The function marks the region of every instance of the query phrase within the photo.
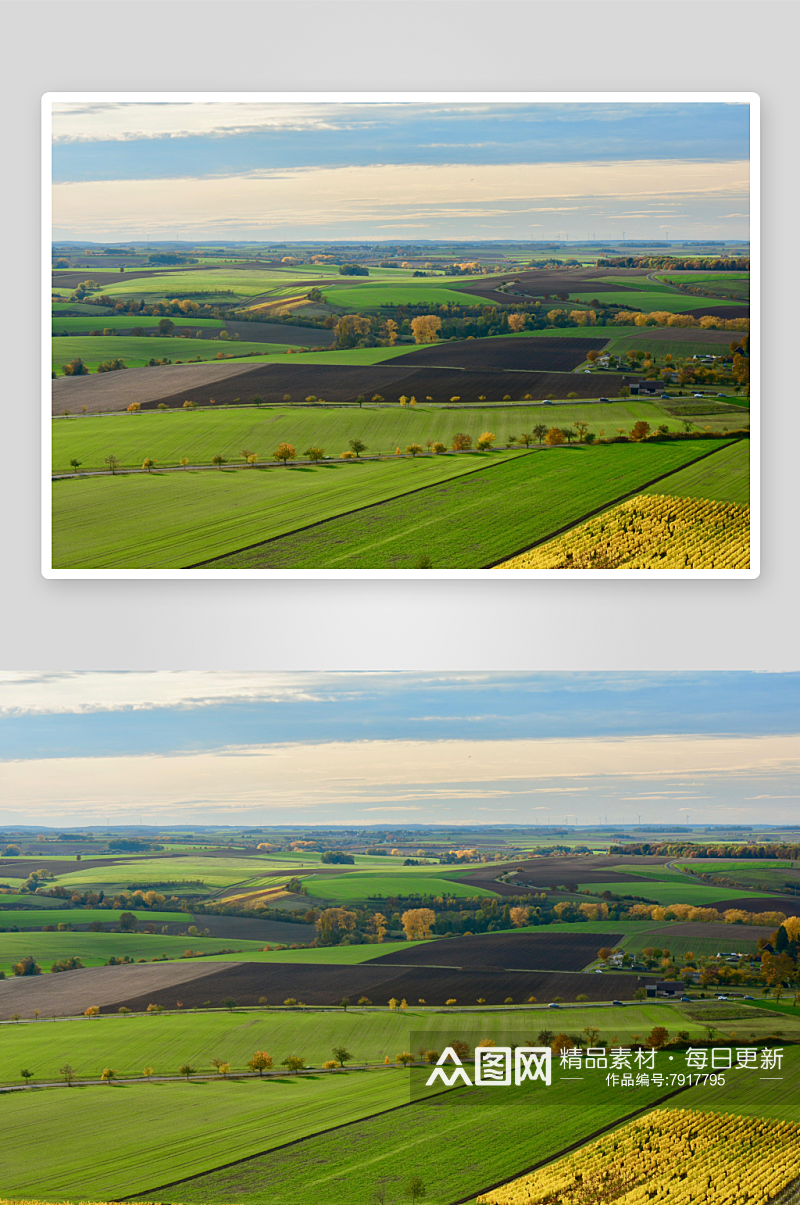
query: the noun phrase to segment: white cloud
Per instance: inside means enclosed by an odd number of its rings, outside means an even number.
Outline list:
[[[352,121],[357,119],[359,127],[368,122],[369,107],[338,104],[218,102],[181,102],[163,103],[141,102],[117,102],[113,103],[58,103],[53,106],[53,142],[60,143],[176,138],[195,136],[228,136],[259,131],[291,130],[289,131],[349,129]]]

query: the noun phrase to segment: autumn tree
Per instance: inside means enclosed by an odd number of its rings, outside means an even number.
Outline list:
[[[331,908],[321,911],[315,924],[318,936],[318,943],[323,946],[330,946],[339,944],[342,938],[354,931],[357,923],[357,913],[343,908]]]
[[[325,454],[324,450],[314,445],[313,445],[302,454],[314,463],[323,459]]]
[[[280,444],[273,454],[273,458],[277,461],[282,461],[288,468],[288,462],[296,458],[296,450],[294,446],[287,442]]]
[[[353,1057],[346,1047],[342,1046],[338,1046],[333,1049],[332,1053],[342,1069],[347,1061],[352,1061]]]
[[[387,929],[387,918],[382,914],[377,912],[372,915],[369,927],[374,934],[376,942],[383,943]]]
[[[69,1088],[71,1084],[76,1077],[76,1073],[69,1063],[65,1063],[59,1070],[59,1073]]]
[[[589,429],[589,424],[584,421],[574,421],[574,427],[578,433],[579,441],[584,442]]]
[[[227,458],[219,454],[215,454],[211,459],[212,464],[216,465],[220,471],[223,464],[227,463]]]
[[[631,439],[638,442],[644,440],[650,431],[650,424],[643,420],[639,420],[634,425],[629,434]]]
[[[655,1026],[649,1035],[646,1040],[647,1044],[654,1049],[662,1049],[668,1040],[669,1036],[668,1030],[662,1026]]]
[[[148,457],[144,459],[142,464],[142,468],[150,472],[157,462],[153,459]]]
[[[113,476],[115,474],[117,469],[119,465],[119,459],[115,455],[111,454],[105,458],[104,463],[108,464],[110,468]]]
[[[513,332],[519,332],[525,329],[526,321],[526,316],[522,313],[508,314],[508,328]]]
[[[305,1067],[305,1058],[298,1056],[290,1056],[282,1061],[281,1065],[286,1066],[290,1073],[296,1074]]]
[[[472,439],[470,435],[465,433],[457,433],[453,436],[451,446],[454,451],[464,451],[469,450],[472,446]]]
[[[440,441],[432,442],[431,450],[434,454],[439,455],[445,453],[447,449],[446,445]]]
[[[511,907],[509,915],[513,925],[516,927],[527,925],[530,914],[530,908],[523,906]]]
[[[421,445],[417,443],[412,443],[406,446],[406,452],[412,456],[412,458],[415,457],[423,452],[423,449]]]
[[[141,403],[135,402],[128,405],[127,410],[130,413],[139,413],[141,409]]]
[[[491,448],[496,438],[492,432],[484,431],[478,438],[476,445],[478,450],[486,450]]]
[[[552,427],[547,431],[545,439],[548,446],[555,446],[562,445],[565,441],[565,437],[564,433],[560,428]]]
[[[367,450],[367,446],[360,438],[353,438],[348,441],[350,450],[354,452],[357,458],[361,453]]]
[[[516,437],[516,441],[528,448],[535,438],[535,432],[524,432],[518,437]],[[509,442],[511,441],[511,437],[509,437]]]
[[[385,325],[385,336],[388,342],[389,346],[394,346],[398,338],[399,328],[397,322],[391,319],[387,319]]]
[[[335,324],[336,348],[343,349],[355,347],[359,341],[369,334],[371,329],[370,320],[358,314],[342,316]]]
[[[414,317],[411,322],[411,329],[416,344],[431,343],[437,341],[442,324],[441,320],[438,316],[430,315]]]
[[[436,915],[433,910],[426,908],[406,910],[402,915],[401,922],[408,941],[430,939],[432,925],[436,919]]]

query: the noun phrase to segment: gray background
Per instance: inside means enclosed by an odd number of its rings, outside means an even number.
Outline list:
[[[3,390],[0,489],[4,570],[0,601],[0,664],[4,668],[603,668],[798,669],[797,287],[794,268],[798,194],[797,3],[780,0],[735,3],[646,0],[615,2],[512,0],[329,0],[209,3],[103,0],[6,2],[0,6],[5,46],[3,88]],[[763,347],[762,574],[756,581],[499,581],[45,581],[39,572],[39,105],[46,91],[433,90],[507,91],[662,90],[757,91],[762,99],[763,309],[769,328]]]

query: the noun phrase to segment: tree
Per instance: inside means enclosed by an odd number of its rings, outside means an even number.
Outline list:
[[[185,470],[189,462],[189,458],[184,456],[180,458],[179,463],[183,468]]]
[[[668,1040],[669,1036],[668,1030],[661,1026],[655,1026],[646,1040],[648,1045],[655,1049],[662,1049]]]
[[[540,444],[543,443],[547,432],[547,426],[541,423],[534,426],[533,431],[534,436]]]
[[[640,986],[634,993],[634,999],[641,1000],[646,999],[647,994],[645,988]]]
[[[492,432],[485,431],[478,438],[476,446],[479,450],[486,450],[491,448],[496,438]]]
[[[170,335],[175,328],[175,324],[171,319],[164,317],[158,321],[158,330],[160,335],[165,336]]]
[[[351,1053],[344,1046],[340,1046],[333,1048],[333,1053],[340,1067],[344,1068],[346,1061],[352,1061],[353,1057]]]
[[[511,331],[515,332],[519,332],[525,329],[526,321],[526,316],[522,313],[508,314],[508,326]]]
[[[417,560],[414,565],[414,568],[421,569],[433,569],[433,563],[431,557],[426,554],[422,554]],[[407,860],[406,864],[419,864],[411,860]]]
[[[138,919],[135,914],[129,911],[125,911],[120,914],[119,921],[119,926],[121,931],[130,931],[135,929],[138,923]]]
[[[89,1006],[84,1010],[84,1015],[88,1017],[94,1017],[99,1016],[100,1012],[99,1006]]]
[[[650,425],[646,421],[640,420],[635,423],[629,434],[631,439],[638,442],[646,438],[650,431]]]
[[[548,430],[545,438],[548,446],[557,446],[563,444],[565,440],[565,434],[560,428],[554,427]]]
[[[413,459],[417,455],[422,453],[423,449],[421,445],[417,443],[412,443],[406,446],[406,452],[412,456]]]
[[[273,454],[273,458],[277,461],[282,461],[288,468],[288,462],[296,458],[296,449],[289,443],[281,443]]]
[[[157,463],[155,459],[149,458],[145,458],[142,464],[142,468],[148,470],[146,471],[151,472],[153,467]]]
[[[324,449],[318,447],[313,445],[303,453],[305,457],[313,462],[317,462],[323,459],[325,455]]]
[[[62,367],[63,375],[66,376],[89,375],[89,370],[81,358],[77,357]]]
[[[447,451],[447,448],[445,444],[439,441],[437,441],[432,443],[431,449],[434,454],[440,455]]]
[[[42,970],[31,954],[24,957],[18,962],[13,965],[12,969],[15,976],[29,976],[42,974]]]
[[[588,422],[583,421],[577,421],[573,424],[578,433],[578,437],[581,442],[585,441],[589,428]]]
[[[187,400],[183,402],[182,408],[188,410],[192,410],[196,408],[195,402],[191,400]]]
[[[571,443],[572,439],[576,438],[576,431],[571,428],[566,428],[561,431],[564,437],[568,443]]]
[[[104,1068],[101,1074],[101,1080],[108,1082],[110,1086],[112,1080],[117,1074],[115,1069],[108,1068]]]
[[[34,1073],[26,1068],[20,1071],[21,1076],[27,1085],[29,1080],[34,1077]]]
[[[147,1006],[145,1011],[152,1015],[158,1015],[163,1009],[161,1005],[154,1002],[150,1002]]]
[[[126,408],[129,413],[139,413],[141,409],[141,403],[137,402],[133,402]]]
[[[273,1064],[272,1056],[267,1051],[256,1051],[247,1065],[253,1071],[258,1071],[261,1078],[264,1070],[272,1068]]]
[[[305,1067],[305,1058],[297,1056],[290,1056],[282,1061],[281,1065],[286,1066],[290,1073],[296,1074]]]
[[[188,1081],[190,1076],[196,1072],[193,1066],[187,1063],[180,1066],[179,1069],[179,1074],[184,1075]]]
[[[518,437],[516,437],[516,442],[523,444],[527,449],[533,441],[535,437],[535,432],[524,432]],[[511,442],[511,437],[509,437],[509,442]]]
[[[82,462],[78,460],[73,458],[70,462],[71,467],[76,470],[81,466]]]
[[[406,910],[402,915],[401,922],[405,932],[407,941],[429,939],[431,935],[431,927],[437,918],[434,911],[428,908]]]
[[[231,1012],[235,1009],[236,1005],[235,999],[228,997],[221,1001],[222,1005],[227,1008]]]
[[[112,454],[106,457],[104,463],[108,464],[110,468],[113,476],[116,472],[116,470],[119,465],[119,461],[117,457]]]
[[[335,346],[340,349],[355,347],[361,339],[369,335],[371,328],[370,320],[358,314],[343,315],[335,324],[336,341]]]
[[[426,1188],[424,1183],[418,1175],[414,1175],[407,1183],[405,1187],[406,1196],[414,1203],[419,1200],[423,1199],[426,1195]]]
[[[356,457],[360,457],[360,453],[367,450],[367,446],[363,441],[358,438],[349,440],[349,449],[355,453]]]
[[[221,470],[222,465],[228,462],[225,457],[218,453],[211,457],[211,462]]]
[[[465,433],[456,433],[453,437],[451,446],[454,451],[464,451],[469,450],[472,446],[472,439],[470,435]]]
[[[65,1063],[59,1070],[59,1072],[69,1088],[76,1077],[76,1073],[69,1063]]]
[[[396,1063],[400,1065],[407,1066],[414,1062],[414,1056],[412,1052],[408,1051],[403,1051],[396,1056]]]
[[[530,908],[523,906],[518,906],[510,909],[510,918],[514,927],[520,927],[527,924],[530,914]]]
[[[440,318],[434,315],[428,315],[424,316],[419,316],[411,320],[411,329],[416,344],[431,343],[438,340],[442,322]]]
[[[150,1066],[145,1066],[142,1070],[142,1075],[149,1080],[152,1078],[153,1068]]]
[[[604,962],[608,961],[612,954],[612,950],[606,947],[602,947],[597,954],[598,959]]]
[[[342,938],[354,931],[358,918],[356,912],[342,908],[329,908],[320,912],[315,924],[318,936],[318,943],[323,946],[330,946],[339,944]]]

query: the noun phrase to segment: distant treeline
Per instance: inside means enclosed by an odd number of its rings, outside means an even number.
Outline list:
[[[692,858],[745,859],[780,859],[795,860],[800,859],[800,844],[725,844],[703,845],[692,842],[664,843],[653,843],[643,842],[609,846],[609,854],[618,854],[653,856],[679,856]]]
[[[670,256],[618,256],[597,259],[597,267],[616,267],[649,268],[695,271],[699,270],[718,271],[750,271],[750,257],[730,257],[720,258],[700,257],[689,259],[682,258],[678,259]]]

